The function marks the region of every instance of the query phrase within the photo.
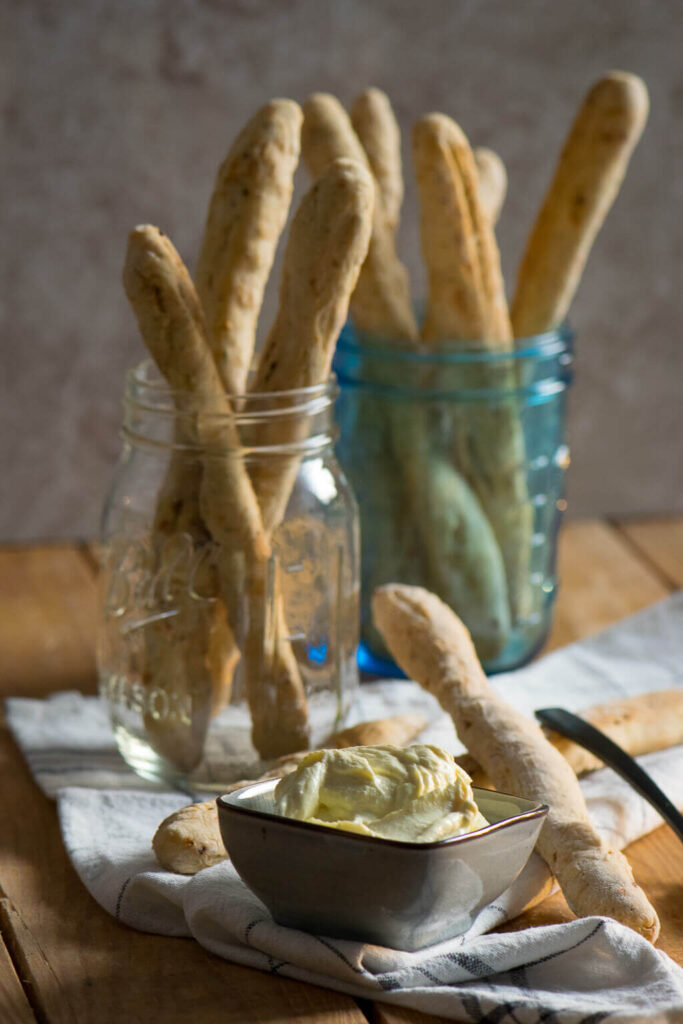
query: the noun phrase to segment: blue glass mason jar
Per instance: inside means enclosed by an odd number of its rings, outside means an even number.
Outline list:
[[[565,508],[564,476],[570,460],[565,434],[568,389],[572,378],[572,332],[566,327],[517,342],[513,352],[495,353],[443,342],[438,352],[411,351],[387,340],[360,334],[348,323],[340,336],[333,366],[341,389],[335,414],[341,431],[336,451],[359,502],[361,521],[361,667],[380,673],[397,672],[371,622],[370,599],[375,587],[388,581],[420,585],[438,594],[467,624],[485,669],[491,674],[521,666],[537,653],[548,635],[557,585],[556,558],[558,529]]]

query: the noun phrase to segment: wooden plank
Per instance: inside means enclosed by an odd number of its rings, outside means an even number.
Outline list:
[[[36,1024],[36,1019],[28,1001],[16,972],[10,954],[0,938],[0,1020],[13,1024]]]
[[[616,530],[604,523],[593,521],[568,522],[560,535],[558,558],[558,574],[560,582],[552,629],[544,653],[602,630],[617,621],[644,608],[668,595],[669,589],[620,536]]]
[[[118,1024],[122,1021],[164,1020],[165,1024],[187,1024],[187,1020],[200,1020],[205,1024],[281,1024],[302,1018],[311,1024],[367,1024],[353,999],[333,992],[233,965],[209,954],[194,941],[142,934],[119,924],[92,900],[69,863],[62,844],[54,805],[38,792],[4,724],[0,729],[0,777],[12,780],[12,786],[0,786],[0,812],[3,822],[3,856],[0,868],[0,883],[4,892],[3,927],[14,958],[31,990],[40,1024]]]
[[[97,613],[97,588],[93,573],[76,544],[62,544],[37,547],[0,548],[0,695],[41,696],[58,689],[75,688],[92,693],[96,689],[94,656]]]
[[[380,1004],[374,1004],[374,1012],[371,1018],[371,1024],[444,1024],[445,1019],[428,1014],[425,1014],[399,1007]],[[467,1020],[472,1018],[460,1018],[460,1020]],[[456,1018],[448,1018],[452,1021]]]
[[[683,518],[669,518],[644,521],[620,521],[616,525],[642,555],[651,562],[666,581],[675,588],[683,588]]]

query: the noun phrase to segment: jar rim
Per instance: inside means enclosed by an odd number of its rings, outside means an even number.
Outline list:
[[[321,384],[311,384],[304,387],[285,389],[278,391],[246,391],[240,394],[226,394],[232,414],[240,420],[266,416],[300,413],[319,403],[328,404],[334,401],[339,391],[336,375],[332,374]],[[145,358],[127,370],[125,380],[125,400],[132,403],[142,411],[175,416],[181,403],[189,397],[189,392],[171,387],[152,358]],[[205,417],[225,417],[225,412],[213,412],[209,409],[202,412]]]
[[[363,355],[367,358],[385,362],[405,363],[427,366],[438,364],[463,365],[514,363],[555,356],[571,349],[575,334],[566,321],[558,327],[535,335],[515,340],[513,349],[498,351],[483,350],[479,341],[440,341],[438,351],[427,351],[417,348],[410,348],[370,332],[360,332],[347,320],[340,334],[337,344],[337,354],[342,355]]]

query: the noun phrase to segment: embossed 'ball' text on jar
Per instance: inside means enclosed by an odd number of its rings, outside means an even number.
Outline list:
[[[436,593],[461,616],[468,628],[487,672],[509,670],[524,664],[540,649],[549,631],[556,588],[556,551],[558,530],[565,506],[564,475],[570,459],[565,434],[567,396],[572,374],[572,334],[566,327],[516,342],[514,351],[492,352],[475,343],[441,343],[438,351],[408,349],[399,342],[362,334],[347,323],[339,340],[333,366],[341,389],[336,411],[341,435],[336,449],[359,502],[362,540],[361,666],[388,675],[396,670],[371,622],[370,599],[375,586],[391,581],[423,586]]]
[[[252,776],[263,761],[309,746],[317,746],[344,721],[357,685],[356,649],[358,644],[359,552],[357,505],[335,457],[333,409],[338,388],[334,382],[293,391],[233,397],[218,410],[194,405],[191,396],[172,392],[148,361],[128,372],[126,387],[122,453],[105,506],[102,528],[102,617],[98,648],[100,691],[108,705],[116,740],[125,759],[141,776],[216,791],[232,780]]]

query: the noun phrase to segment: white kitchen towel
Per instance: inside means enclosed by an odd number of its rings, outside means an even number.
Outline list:
[[[530,898],[548,888],[550,875],[535,854],[514,886],[481,912],[466,935],[413,954],[303,933],[277,925],[227,862],[188,878],[164,872],[156,863],[149,844],[159,821],[188,800],[181,794],[156,791],[127,770],[117,756],[104,712],[95,699],[62,693],[45,701],[9,700],[8,719],[38,781],[48,793],[57,793],[64,843],[77,871],[94,898],[121,921],[138,929],[169,935],[192,935],[209,950],[232,961],[368,998],[379,999],[449,1017],[500,1022],[656,1021],[683,1018],[683,971],[639,936],[609,920],[590,918],[550,927],[497,935],[484,934],[516,914]],[[599,701],[679,685],[683,659],[683,595],[679,594],[587,641],[563,649],[521,671],[498,677],[495,682],[507,699],[526,710],[555,703],[576,709]],[[619,846],[656,826],[657,814],[608,769],[591,774],[582,783],[591,815],[604,836]],[[355,718],[375,717],[401,710],[424,709],[432,721],[421,738],[459,749],[451,725],[427,695],[409,681],[362,686]],[[676,804],[683,805],[683,747],[640,759]]]
[[[556,704],[571,710],[655,690],[683,686],[683,590],[591,638],[564,647],[518,671],[499,675],[491,679],[501,696],[522,711],[531,714],[537,708]],[[44,699],[13,698],[6,701],[7,719],[39,785],[50,797],[65,786],[93,786],[99,788],[149,789],[154,787],[128,768],[116,750],[104,705],[96,698],[88,698],[74,692],[61,692]],[[456,753],[463,750],[448,716],[442,713],[435,699],[413,684],[395,680],[362,685],[348,723],[400,712],[421,712],[431,721],[421,740],[440,744]]]

